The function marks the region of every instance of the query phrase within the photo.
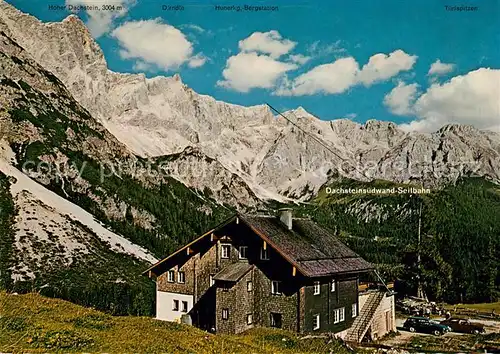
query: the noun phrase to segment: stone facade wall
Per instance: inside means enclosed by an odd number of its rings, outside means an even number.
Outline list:
[[[236,326],[235,321],[237,320],[238,314],[234,312],[236,312],[236,288],[233,286],[227,291],[221,288],[216,288],[216,329],[217,333],[228,334],[235,333]],[[227,319],[223,319],[223,312],[224,308],[228,310],[228,315]]]
[[[196,301],[207,291],[210,286],[210,274],[214,274],[218,271],[217,262],[219,245],[215,244],[214,246],[202,253],[199,253],[190,257],[183,263],[172,268],[175,275],[174,282],[168,282],[168,271],[162,274],[157,277],[157,291],[172,292],[184,294],[194,295]],[[178,283],[178,271],[183,271],[185,275],[185,284]]]
[[[254,319],[251,324],[247,324],[247,315],[251,314],[254,318],[254,297],[253,290],[248,292],[246,283],[253,280],[253,270],[251,270],[238,282],[225,291],[223,288],[217,288],[216,301],[216,327],[217,333],[221,333],[225,334],[232,333],[240,333],[254,327],[255,321]],[[229,315],[227,319],[223,319],[223,309],[229,309]]]
[[[303,333],[305,330],[305,315],[306,311],[305,292],[305,287],[303,286],[299,289],[298,296],[298,318],[298,332]]]
[[[298,331],[298,315],[299,311],[298,306],[298,289],[296,285],[290,281],[285,281],[278,277],[269,277],[260,269],[254,270],[254,282],[253,282],[255,294],[255,323],[263,327],[271,327],[271,313],[281,314],[282,329],[293,331]],[[272,280],[281,280],[281,290],[282,294],[272,294]]]

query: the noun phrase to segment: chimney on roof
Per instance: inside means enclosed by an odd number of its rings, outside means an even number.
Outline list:
[[[292,228],[292,209],[290,208],[281,208],[283,209],[279,209],[279,214],[280,220],[290,231]]]

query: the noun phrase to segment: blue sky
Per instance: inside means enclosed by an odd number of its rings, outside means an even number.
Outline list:
[[[81,11],[77,13],[88,25],[103,50],[111,70],[122,72],[145,72],[147,76],[180,74],[184,82],[196,91],[228,102],[245,105],[269,103],[282,110],[302,107],[324,120],[350,116],[359,123],[371,118],[393,121],[409,129],[434,130],[447,123],[464,123],[487,129],[497,129],[500,125],[500,50],[500,0],[464,1],[421,0],[417,2],[397,0],[232,2],[186,1],[168,4],[183,4],[182,11],[163,11],[160,2],[152,0],[108,0],[101,2],[93,0],[66,0],[66,5],[111,3],[125,7],[122,11]],[[71,13],[66,10],[50,11],[46,1],[30,0],[9,0],[12,5],[45,21],[59,21]],[[241,5],[245,4],[278,6],[278,11],[217,11],[214,5]],[[450,11],[445,6],[478,6],[476,11]],[[49,2],[64,5],[64,1]],[[437,62],[429,75],[431,65]]]

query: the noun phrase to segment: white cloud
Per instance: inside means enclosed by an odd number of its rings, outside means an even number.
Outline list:
[[[200,53],[192,57],[188,62],[188,66],[191,68],[197,68],[203,66],[207,60],[207,59],[204,55]]]
[[[150,71],[153,69],[151,65],[139,60],[134,63],[133,68],[134,70],[142,72]]]
[[[130,0],[101,0],[97,4],[95,0],[66,0],[66,5],[77,9],[78,6],[84,6],[88,7],[86,11],[88,16],[88,20],[86,24],[94,38],[97,38],[109,32],[112,27],[112,24],[114,20],[125,15],[129,7],[133,6],[134,1]],[[92,10],[93,5],[99,7],[106,6],[114,6],[116,10]]]
[[[303,54],[288,55],[287,61],[278,60],[278,58],[288,53],[296,46],[296,42],[283,38],[278,31],[272,30],[267,32],[255,32],[245,39],[239,41],[239,53],[228,58],[222,74],[224,79],[217,82],[217,85],[223,87],[241,92],[247,92],[254,88],[259,88],[270,89],[276,87],[277,83],[287,81],[286,72],[297,69],[300,65],[305,63],[311,59]]]
[[[306,63],[311,60],[311,57],[300,54],[295,54],[297,55],[290,55],[289,58],[291,61],[299,64],[302,65]]]
[[[276,90],[275,94],[282,96],[289,96],[312,95],[318,93],[335,94],[343,92],[356,83],[356,76],[359,70],[358,64],[354,58],[349,57],[337,60],[333,63],[320,65],[305,73],[299,76],[290,83],[286,83]]]
[[[396,50],[388,55],[381,53],[371,56],[367,64],[366,63],[358,74],[359,81],[368,86],[377,81],[382,81],[390,78],[396,75],[400,72],[410,70],[417,60],[417,56],[408,54],[401,50]]]
[[[253,32],[250,36],[243,40],[239,41],[239,47],[242,52],[257,52],[267,54],[276,59],[282,55],[289,53],[295,46],[296,42],[283,38],[277,30],[273,30],[266,32]]]
[[[325,44],[321,43],[319,40],[314,42],[307,46],[307,52],[313,57],[317,58],[327,56],[332,54],[336,54],[345,53],[347,50],[341,47],[341,40],[337,40],[335,43]]]
[[[145,64],[155,66],[163,70],[177,69],[181,65],[185,63],[192,67],[198,67],[204,64],[206,59],[201,54],[193,55],[193,48],[192,44],[181,31],[157,18],[157,19],[127,22],[112,31],[112,36],[118,40],[121,47],[120,54],[123,59],[137,59],[144,64],[137,64],[141,66]]]
[[[454,70],[455,65],[453,64],[442,63],[438,58],[436,62],[432,63],[428,72],[428,76],[435,75],[442,75],[450,72]]]
[[[318,93],[335,94],[341,93],[353,86],[360,84],[368,86],[375,82],[388,79],[404,71],[410,70],[418,57],[409,55],[401,50],[396,50],[388,55],[382,54],[373,55],[362,69],[353,57],[347,57],[336,60],[333,63],[320,65],[299,76],[292,81],[286,83],[274,93],[278,95],[290,96],[311,95]]]
[[[417,96],[418,84],[414,83],[408,85],[401,81],[400,81],[397,86],[388,93],[384,98],[384,103],[394,115],[407,115],[412,114],[412,106]]]
[[[470,124],[480,129],[500,130],[500,69],[481,68],[466,74],[454,77],[448,82],[441,84],[436,83],[430,86],[428,90],[418,98],[414,105],[413,109],[418,119],[410,123],[401,125],[404,130],[434,131],[446,124],[453,123]]]
[[[253,88],[271,88],[275,86],[277,80],[285,73],[298,67],[296,64],[280,62],[266,55],[260,55],[254,52],[248,53],[242,52],[237,55],[232,56],[228,59],[223,74],[224,80],[217,82],[217,85],[227,88],[233,89],[240,92],[247,92]]]
[[[181,28],[185,28],[193,30],[200,33],[204,33],[205,31],[205,29],[200,26],[193,24],[188,24],[180,26]]]

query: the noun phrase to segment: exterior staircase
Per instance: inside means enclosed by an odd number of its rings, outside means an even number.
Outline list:
[[[345,339],[346,341],[357,342],[361,342],[373,321],[375,313],[381,301],[385,295],[385,292],[377,291],[370,294],[369,297],[347,333]]]

